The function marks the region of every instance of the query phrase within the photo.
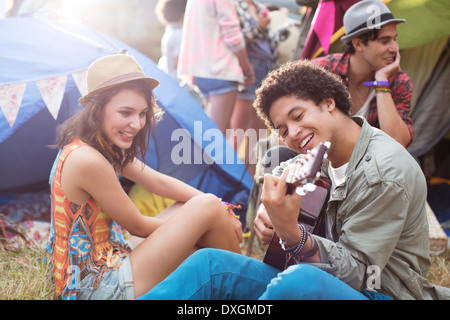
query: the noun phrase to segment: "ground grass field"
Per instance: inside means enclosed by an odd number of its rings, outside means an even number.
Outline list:
[[[40,247],[34,246],[28,246],[18,252],[7,251],[0,248],[0,300],[51,300],[55,299],[54,287],[50,277],[50,273],[47,264],[44,260],[46,256],[46,251]]]
[[[0,300],[51,300],[56,299],[52,283],[48,266],[44,259],[46,256],[46,251],[40,247],[34,246],[29,246],[19,252],[12,252],[6,251],[0,248]],[[430,270],[428,278],[430,282],[440,286],[450,287],[450,251],[446,251],[444,254],[431,257],[432,264]],[[264,252],[264,248],[255,244],[253,248],[251,256],[258,259],[262,259]],[[242,245],[243,253],[247,252],[247,244],[245,239]]]

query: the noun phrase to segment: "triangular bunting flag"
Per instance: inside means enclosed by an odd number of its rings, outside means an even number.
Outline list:
[[[75,82],[78,89],[82,96],[86,95],[88,91],[87,82],[87,69],[79,72],[73,73],[72,72],[72,76]]]
[[[36,81],[40,91],[43,99],[48,109],[56,121],[60,109],[65,90],[66,83],[67,79],[67,74],[62,76],[40,80]]]
[[[0,85],[0,106],[11,128],[12,127],[16,119],[21,103],[27,83],[23,81],[23,83],[10,84],[6,85]]]

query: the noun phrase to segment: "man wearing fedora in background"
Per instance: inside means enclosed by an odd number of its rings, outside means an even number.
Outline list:
[[[351,114],[363,116],[369,124],[387,133],[406,148],[411,142],[414,136],[414,130],[412,120],[410,116],[410,107],[413,86],[407,74],[400,69],[400,60],[399,47],[396,41],[397,33],[396,28],[397,24],[405,22],[405,19],[396,19],[385,4],[379,0],[362,0],[351,6],[344,15],[343,22],[346,34],[342,37],[344,53],[336,53],[317,58],[311,61],[333,72],[341,78],[348,89],[351,96]],[[295,151],[283,145],[279,145],[268,151],[263,160],[264,172],[270,172],[278,163],[294,157],[298,154]],[[273,164],[272,159],[278,160]]]
[[[402,19],[396,19],[385,4],[379,0],[363,0],[350,7],[346,12],[343,19],[345,34],[342,38],[344,53],[331,54],[312,61],[327,68],[342,78],[351,95],[352,114],[364,116],[372,126],[379,128],[391,136],[405,147],[409,146],[414,134],[412,121],[409,114],[412,91],[412,84],[408,76],[400,69],[400,60],[399,47],[396,41],[397,34],[396,25],[406,21]]]

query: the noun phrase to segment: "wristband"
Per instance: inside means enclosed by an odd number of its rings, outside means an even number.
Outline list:
[[[376,87],[375,90],[377,92],[384,92],[391,93],[391,89],[387,87]]]
[[[302,255],[300,256],[300,260],[303,260],[311,257],[317,253],[319,248],[318,247],[317,243],[314,238],[309,232],[308,235],[311,240],[311,246],[309,250]]]
[[[364,86],[381,86],[385,85],[388,86],[390,85],[389,81],[372,81],[368,82],[363,82]]]
[[[304,245],[306,241],[308,235],[305,227],[301,224],[298,225],[302,232],[302,235],[297,245],[292,247],[287,247],[285,242],[280,238],[280,244],[282,248],[286,253],[294,255],[298,254]]]

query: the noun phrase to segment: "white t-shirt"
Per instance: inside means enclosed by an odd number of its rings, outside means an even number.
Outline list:
[[[357,115],[362,116],[367,119],[367,118],[369,111],[369,107],[370,103],[374,97],[376,92],[375,91],[373,88],[370,92],[368,97],[363,105],[354,115]]]
[[[331,188],[330,193],[331,195],[335,191],[336,187],[344,183],[345,181],[345,173],[348,166],[348,163],[347,163],[337,168],[333,168],[329,163],[328,171],[331,182]],[[331,231],[333,226],[331,220],[330,220],[327,215],[326,220],[326,235],[327,239],[333,239],[332,235],[332,231]]]

